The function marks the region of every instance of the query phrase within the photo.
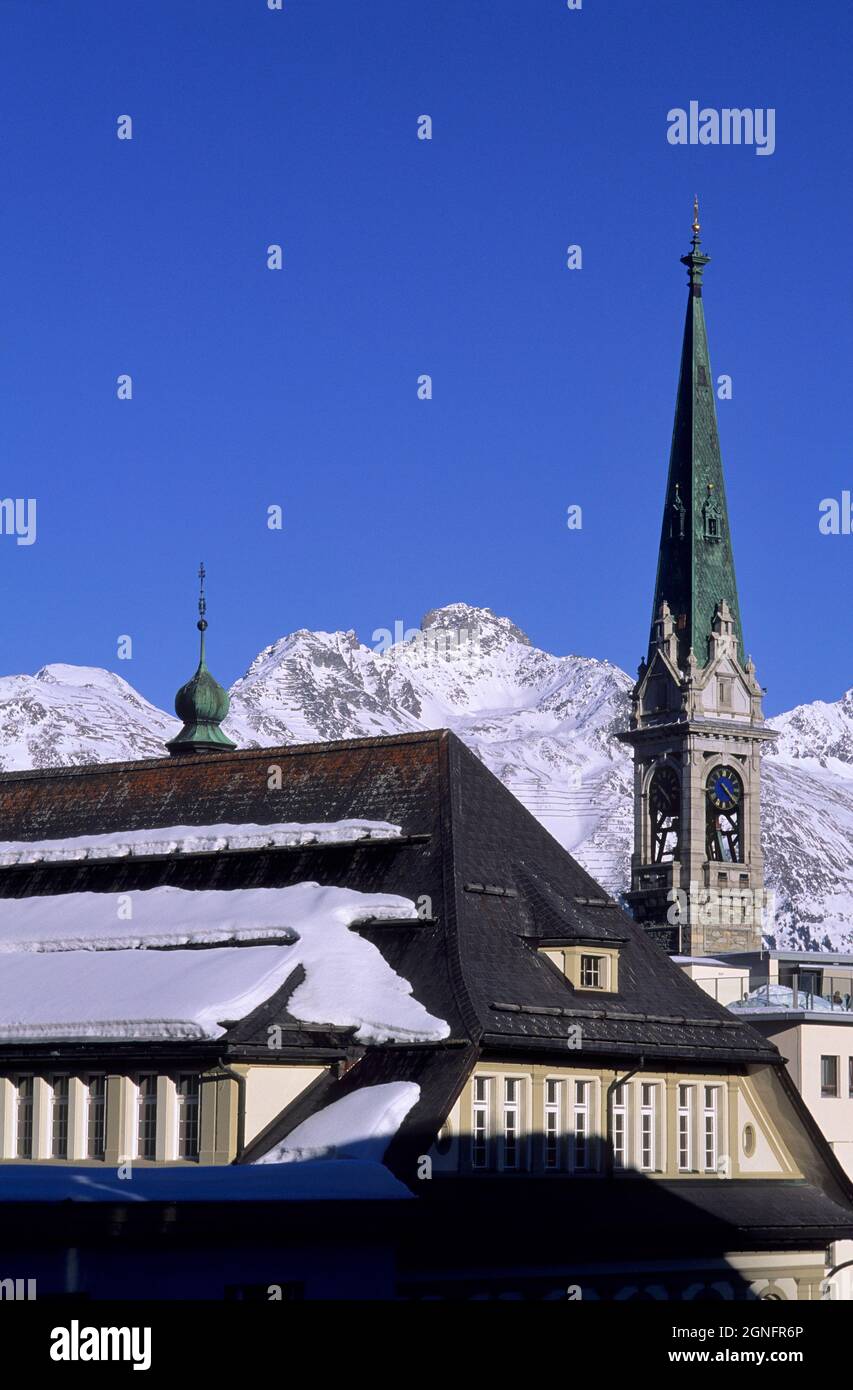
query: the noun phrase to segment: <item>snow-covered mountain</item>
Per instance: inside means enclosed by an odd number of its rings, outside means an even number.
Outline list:
[[[241,747],[356,737],[438,727],[451,727],[608,890],[618,894],[627,886],[632,826],[632,778],[629,752],[613,736],[627,721],[631,677],[609,662],[572,655],[561,658],[537,649],[508,618],[455,603],[426,615],[417,634],[395,642],[377,632],[375,646],[361,644],[354,633],[297,631],[262,651],[231,691],[231,712],[225,728]],[[770,721],[781,735],[765,762],[764,833],[768,884],[776,893],[775,945],[853,949],[853,693],[834,704],[805,705]],[[162,756],[164,742],[177,731],[178,721],[146,702],[119,676],[98,669],[51,665],[35,675],[0,678],[0,765],[5,769]]]
[[[145,700],[122,678],[103,669],[52,663],[35,674],[0,677],[0,770],[62,766],[163,756],[163,744],[181,725]]]

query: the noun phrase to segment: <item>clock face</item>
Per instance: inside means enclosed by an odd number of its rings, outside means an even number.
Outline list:
[[[671,767],[664,766],[657,772],[652,785],[652,795],[653,811],[662,817],[678,815],[680,807],[680,786],[677,774]]]
[[[740,801],[742,788],[740,778],[733,768],[729,766],[723,766],[717,768],[710,774],[707,785],[708,796],[714,806],[721,811],[731,811]]]
[[[655,772],[650,788],[649,799],[652,856],[655,863],[667,862],[677,858],[679,845],[681,784],[678,774],[672,766],[664,765]]]

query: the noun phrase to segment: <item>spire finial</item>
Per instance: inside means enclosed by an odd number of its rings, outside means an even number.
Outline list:
[[[204,589],[206,574],[205,566],[202,560],[199,567],[198,576],[200,583],[198,606],[199,617],[197,627],[200,633],[200,662],[204,665],[205,655],[205,632],[208,626],[206,618],[206,599]]]
[[[691,248],[686,256],[681,257],[681,261],[688,269],[688,275],[692,296],[701,297],[702,289],[702,276],[704,268],[708,263],[710,258],[702,252],[700,238],[699,203],[698,194],[694,198]]]

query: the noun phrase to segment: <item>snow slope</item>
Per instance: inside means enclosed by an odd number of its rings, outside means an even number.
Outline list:
[[[392,1082],[360,1088],[318,1111],[292,1130],[282,1142],[255,1160],[256,1164],[263,1165],[333,1158],[361,1159],[370,1162],[380,1163],[391,1140],[407,1115],[420,1098],[420,1086],[411,1082]]]
[[[177,720],[148,703],[122,678],[103,669],[56,664],[43,667],[35,676],[23,675],[0,677],[0,770],[35,767],[49,767],[163,756],[165,740],[173,737],[180,727]]]
[[[396,895],[361,893],[351,889],[301,883],[282,888],[195,890],[166,887],[120,893],[73,893],[0,900],[0,1038],[217,1038],[228,1023],[243,1018],[272,996],[301,966],[304,976],[287,1001],[288,1013],[304,1022],[355,1028],[355,1039],[365,1043],[435,1040],[448,1036],[448,1024],[432,1016],[413,996],[409,982],[391,970],[378,948],[348,928],[365,919],[416,917],[415,903]]]

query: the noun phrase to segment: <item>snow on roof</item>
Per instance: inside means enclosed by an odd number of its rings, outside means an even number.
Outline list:
[[[123,893],[75,893],[0,901],[0,1038],[217,1038],[227,1023],[243,1018],[275,993],[300,965],[306,974],[287,1002],[288,1014],[302,1022],[355,1028],[359,1042],[422,1041],[447,1037],[449,1025],[432,1015],[412,996],[410,983],[393,971],[376,946],[349,930],[350,925],[364,919],[416,918],[414,903],[392,894],[371,894],[309,882],[276,889],[193,890],[165,887]]]
[[[133,1183],[121,1179],[116,1170],[100,1170],[72,1165],[4,1164],[0,1202],[63,1201],[87,1202],[284,1201],[321,1200],[410,1200],[413,1194],[381,1164],[353,1159],[334,1160],[272,1165],[263,1170],[247,1165],[189,1165],[185,1167],[134,1168]]]
[[[401,826],[382,821],[349,819],[331,823],[221,824],[206,826],[178,826],[120,831],[58,839],[0,842],[0,867],[28,864],[208,853],[231,849],[245,850],[272,847],[343,843],[360,840],[383,840],[400,838]]]
[[[296,1127],[277,1145],[254,1162],[258,1165],[283,1164],[336,1157],[381,1162],[389,1143],[410,1111],[420,1098],[420,1087],[414,1082],[392,1082],[361,1088],[318,1111]]]
[[[284,887],[224,890],[191,890],[168,886],[122,893],[81,892],[0,900],[0,952],[98,950],[190,945],[220,945],[273,938],[281,945],[282,938],[296,941],[298,932],[348,925],[368,919],[416,918],[417,914],[411,899],[391,894],[368,894],[349,889],[322,886],[312,881]]]
[[[673,955],[671,958],[674,963],[681,965],[704,965],[738,970],[742,972],[747,971],[749,967],[708,956],[695,956]]]
[[[292,969],[288,948],[262,947],[245,950],[232,947],[202,951],[132,951],[41,953],[5,953],[0,974],[0,1039],[168,1039],[217,1038],[224,1032],[221,1021],[243,1018],[282,985]]]

